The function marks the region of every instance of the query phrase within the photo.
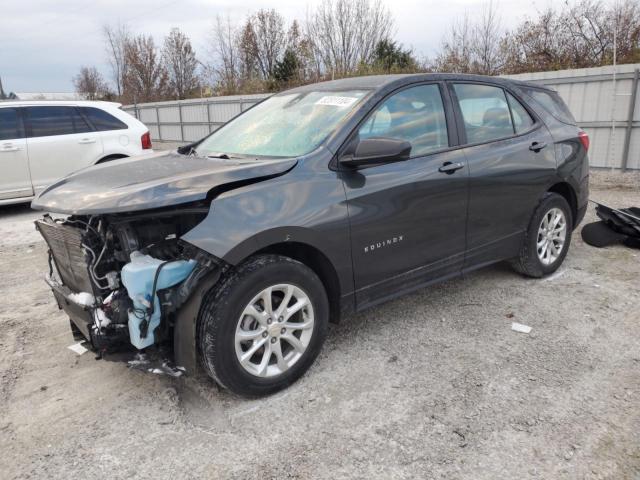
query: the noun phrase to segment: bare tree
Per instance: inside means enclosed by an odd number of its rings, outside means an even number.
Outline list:
[[[191,44],[189,38],[175,27],[165,39],[163,50],[163,59],[168,72],[169,80],[169,85],[174,95],[180,99],[184,99],[192,91],[198,87],[199,83],[197,72],[198,62]]]
[[[94,67],[90,67],[82,66],[79,73],[73,79],[76,92],[82,95],[88,100],[93,100],[102,99],[109,96],[108,86],[99,71]]]
[[[125,51],[131,35],[125,24],[118,23],[116,26],[103,25],[103,33],[105,40],[107,53],[112,72],[112,78],[116,87],[116,92],[119,97],[123,95],[124,91],[124,81],[127,71],[127,65]]]
[[[482,14],[477,21],[472,23],[466,13],[462,21],[452,23],[448,35],[444,38],[440,54],[436,58],[434,65],[435,70],[463,73],[472,73],[488,75],[494,75],[500,72],[503,65],[503,48],[505,33],[501,30],[500,22],[495,5],[491,1],[483,7]]]
[[[558,11],[549,9],[541,13],[533,20],[527,20],[510,33],[507,41],[503,42],[502,51],[506,62],[502,71],[509,73],[515,73],[566,68],[583,68],[611,64],[613,60],[613,45],[615,36],[618,63],[633,63],[640,60],[640,3],[636,0],[627,0],[609,6],[590,0],[583,0],[572,5],[567,4],[563,10]]]
[[[268,10],[261,9],[249,18],[247,24],[253,31],[251,38],[253,44],[251,46],[256,62],[263,79],[267,79],[273,76],[274,68],[276,64],[283,54],[286,46],[286,37],[284,25],[285,21],[283,16],[275,11],[274,9]]]
[[[502,67],[502,58],[500,50],[501,40],[504,34],[501,27],[495,4],[491,0],[484,7],[480,21],[474,26],[472,48],[475,64],[474,69],[477,73],[487,75],[494,75],[498,73]]]
[[[472,71],[473,55],[473,48],[472,27],[469,21],[468,15],[465,14],[462,20],[451,24],[450,30],[442,42],[441,51],[434,61],[433,68],[438,71],[443,71],[455,73],[468,73]]]
[[[168,92],[169,76],[151,36],[140,35],[128,42],[125,51],[127,69],[124,81],[124,90],[128,101],[141,102],[159,100],[165,98]]]
[[[249,18],[245,23],[238,35],[237,39],[240,58],[240,77],[243,82],[252,81],[258,78],[264,78],[261,74],[261,70],[258,64],[258,59],[257,42],[255,30]]]
[[[314,11],[307,15],[306,27],[307,39],[311,42],[319,61],[326,72],[334,75],[343,76],[355,71],[360,63],[370,63],[373,57],[376,46],[380,41],[390,37],[394,22],[389,10],[383,6],[380,0],[323,0]]]
[[[208,71],[219,92],[223,94],[230,94],[237,93],[240,85],[241,57],[238,46],[238,32],[228,16],[224,19],[219,15],[217,15],[214,23],[210,41],[211,49],[210,53],[211,59],[207,66]]]

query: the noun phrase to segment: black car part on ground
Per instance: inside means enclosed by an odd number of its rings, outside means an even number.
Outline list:
[[[599,248],[620,243],[632,248],[640,248],[640,208],[636,207],[632,207],[621,209],[616,209],[594,201],[596,205],[596,214],[602,220],[584,226],[582,232],[582,238],[588,244]]]

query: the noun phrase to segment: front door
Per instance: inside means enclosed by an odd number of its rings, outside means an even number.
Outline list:
[[[0,173],[0,200],[32,196],[33,193],[29,168],[27,147],[23,125],[18,108],[9,107],[0,109]]]
[[[469,145],[463,150],[469,164],[469,209],[467,229],[467,253],[464,268],[473,268],[499,260],[511,258],[518,254],[525,230],[536,206],[548,185],[549,178],[554,174],[556,167],[553,139],[545,126],[533,116],[513,94],[499,86],[473,83],[453,83],[452,94],[457,103],[464,128],[465,143]]]
[[[464,258],[468,171],[464,155],[460,150],[449,150],[449,139],[446,114],[439,84],[425,84],[404,89],[390,96],[375,108],[358,130],[356,141],[373,137],[384,137],[408,141],[412,144],[411,159],[343,172],[342,176],[347,196],[351,230],[351,241],[357,306],[361,308],[378,302],[436,279],[459,273]]]

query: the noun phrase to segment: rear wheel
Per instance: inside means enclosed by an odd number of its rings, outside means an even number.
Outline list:
[[[329,312],[327,296],[321,281],[315,273],[303,264],[287,257],[275,255],[261,255],[252,258],[238,267],[209,293],[200,311],[199,326],[199,347],[205,369],[219,384],[235,393],[247,396],[258,396],[273,393],[289,385],[302,376],[316,358],[326,337]]]
[[[571,239],[573,221],[570,208],[564,197],[555,193],[547,193],[534,212],[530,222],[518,257],[511,261],[513,268],[523,274],[531,277],[538,278],[556,271],[564,260],[568,251]]]

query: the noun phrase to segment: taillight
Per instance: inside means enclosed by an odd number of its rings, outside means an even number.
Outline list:
[[[142,149],[150,149],[152,148],[152,144],[150,134],[151,133],[147,132],[142,135],[141,140]]]
[[[590,143],[589,137],[588,136],[586,132],[582,131],[578,132],[578,137],[583,146],[586,152],[587,151],[588,151]]]

